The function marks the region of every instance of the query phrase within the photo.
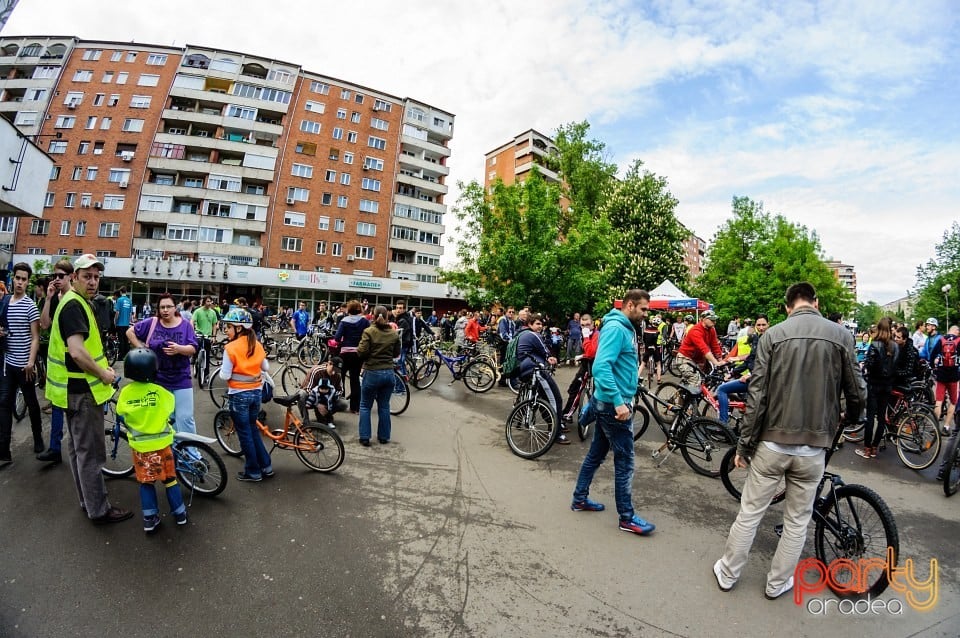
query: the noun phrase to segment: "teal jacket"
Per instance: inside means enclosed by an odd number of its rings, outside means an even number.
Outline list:
[[[631,406],[638,385],[638,354],[636,332],[629,319],[619,310],[613,309],[604,317],[599,339],[599,344],[592,370],[594,381],[594,395],[596,399],[616,406],[621,405]]]

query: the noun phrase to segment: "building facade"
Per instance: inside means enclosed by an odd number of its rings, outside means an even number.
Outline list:
[[[855,302],[857,298],[857,279],[854,266],[843,263],[837,260],[830,260],[825,263],[834,274],[837,279],[852,295]]]
[[[353,296],[412,297],[414,305],[450,296],[437,277],[445,220],[449,148],[455,116],[429,105],[308,71],[298,64],[201,46],[172,47],[34,36],[0,38],[0,112],[55,159],[38,225],[0,220],[0,243],[27,259],[56,259],[92,251],[107,261],[107,277],[183,294],[245,295],[267,301],[335,301]]]
[[[560,176],[545,165],[545,158],[558,151],[552,139],[531,128],[506,143],[485,154],[485,166],[484,186],[487,193],[498,178],[506,185],[524,181],[535,164],[545,180],[560,184]]]

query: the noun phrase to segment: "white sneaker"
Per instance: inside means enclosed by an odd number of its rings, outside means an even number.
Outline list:
[[[722,574],[721,567],[721,561],[717,560],[713,566],[713,571],[718,586],[721,591],[726,592],[730,591],[735,585],[737,581],[730,581]]]
[[[765,590],[765,597],[769,600],[774,600],[778,598],[784,594],[792,590],[794,586],[794,577],[790,576],[787,581],[783,584],[779,590],[772,594]]]

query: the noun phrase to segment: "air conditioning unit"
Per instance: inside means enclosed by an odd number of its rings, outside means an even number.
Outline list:
[[[98,201],[94,203],[94,208],[98,210],[102,208],[102,203]]]
[[[100,155],[103,153],[103,149],[94,149],[93,152],[94,155]]]
[[[121,152],[121,159],[126,162],[132,161],[135,155],[135,153],[130,151],[123,151],[125,152]]]
[[[128,182],[126,181],[122,181],[117,185],[122,189],[126,189],[128,186]]]
[[[75,103],[71,102],[72,103],[68,103],[66,106],[69,110],[73,110],[77,108],[76,107],[77,105]]]
[[[293,198],[288,198],[287,197],[286,202],[288,205],[294,205],[296,202],[297,201]]]
[[[355,255],[347,255],[346,259],[348,260],[346,261],[352,262],[356,260],[356,259]]]

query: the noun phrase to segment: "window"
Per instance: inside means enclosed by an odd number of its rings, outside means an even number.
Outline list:
[[[351,181],[351,177],[350,173],[341,173],[340,182],[343,185],[349,185]]]
[[[233,192],[241,192],[241,177],[214,175],[211,174],[208,179],[207,188],[217,190],[223,190]]]
[[[167,59],[167,55],[161,54],[151,53],[153,54],[148,54],[146,65],[161,66],[166,65]]]
[[[442,119],[434,116],[433,121],[433,126],[439,128],[443,128],[446,122]]]
[[[362,212],[374,213],[378,213],[379,207],[379,203],[373,200],[361,199],[359,205],[359,210]]]
[[[200,227],[198,235],[198,241],[212,243],[223,243],[225,234],[224,229],[205,227]]]
[[[336,117],[338,120],[345,120],[347,116],[347,112],[346,109],[342,108],[338,108],[337,110]]]
[[[49,232],[50,220],[45,220],[35,219],[31,221],[30,234],[35,235],[47,235]]]
[[[376,236],[376,224],[364,222],[357,222],[356,235],[367,236]]]
[[[94,98],[93,105],[94,106],[102,106],[104,102],[105,94],[101,93],[97,93]]]
[[[92,82],[93,71],[91,70],[77,70],[73,77],[73,82]]]
[[[94,144],[93,155],[100,155],[103,153],[104,143],[103,141],[95,141]]]
[[[367,156],[364,160],[364,169],[370,169],[380,171],[382,171],[384,167],[384,160]]]
[[[249,120],[256,120],[257,109],[235,105],[228,105],[227,114],[228,117],[234,117]]]
[[[64,104],[69,106],[71,105],[75,106],[79,106],[83,102],[84,93],[75,91],[68,92],[64,101]]]
[[[339,232],[341,233],[345,231],[345,220],[341,218],[337,218],[335,221],[334,230],[335,232]]]
[[[135,95],[131,97],[130,108],[149,108],[151,104],[151,96]]]
[[[361,187],[366,190],[370,190],[372,191],[379,192],[381,188],[381,181],[369,178],[363,178]]]
[[[140,74],[138,78],[137,85],[140,86],[149,86],[151,87],[158,86],[160,77],[159,75],[151,74]]]
[[[267,80],[285,83],[292,83],[293,75],[290,71],[283,69],[276,69],[268,71]]]
[[[109,172],[108,181],[113,183],[129,182],[130,170],[128,169],[117,169],[111,168]]]
[[[280,269],[289,270],[293,270],[297,271],[301,270],[300,264],[291,263],[287,262],[282,262],[278,265]]]
[[[358,138],[357,132],[351,131],[350,130],[347,137],[347,141],[350,143],[356,143]]]
[[[81,193],[80,204],[82,208],[90,208],[92,201],[92,193]]]
[[[355,258],[362,260],[373,260],[374,258],[375,251],[373,247],[359,246],[355,246]]]
[[[77,197],[76,193],[70,192],[66,193],[64,207],[67,208],[74,208],[76,204],[76,197]]]
[[[328,156],[331,161],[338,161],[339,157],[339,149],[335,148],[336,147],[331,147],[329,152],[329,156]]]
[[[67,142],[63,141],[51,140],[48,147],[48,154],[62,154],[66,152],[67,148]]]
[[[73,181],[77,181],[81,180],[83,173],[83,166],[75,166],[72,171],[71,180]]]
[[[337,206],[340,208],[347,208],[348,204],[348,196],[344,195],[339,195],[338,198],[338,202]]]
[[[341,89],[340,98],[345,100],[349,100],[351,96],[351,91],[347,89]]]
[[[76,228],[75,232],[76,236],[85,236],[86,232],[86,221],[79,220],[76,224]]]
[[[142,132],[144,123],[143,119],[130,118],[126,118],[122,127],[122,131],[129,132]]]
[[[47,192],[45,195],[44,207],[53,207],[55,202],[55,194],[51,192]]]
[[[203,188],[203,178],[192,178],[188,177],[183,179],[183,186],[191,188]],[[168,185],[174,185],[173,176],[168,176],[169,181]],[[160,184],[163,176],[158,176],[156,183]]]
[[[375,99],[374,107],[373,107],[375,111],[381,111],[390,112],[392,109],[392,104],[380,99]]]
[[[303,154],[311,156],[315,156],[317,147],[315,143],[302,142],[298,142],[295,148],[295,153]]]
[[[116,84],[122,85],[126,84],[129,74],[126,72],[119,72],[117,75]]]
[[[84,51],[82,58],[84,60],[99,60],[102,54],[102,50],[88,49]]]
[[[368,146],[381,150],[384,150],[386,147],[386,140],[384,139],[373,136],[368,136]]]
[[[86,170],[86,180],[91,181],[96,180],[98,171],[98,167],[94,166],[89,166]]]
[[[102,204],[103,209],[108,210],[122,210],[125,202],[125,197],[121,195],[105,195]]]
[[[14,120],[15,125],[23,127],[31,127],[35,125],[37,120],[38,112],[34,111],[21,111],[16,114],[15,122]]]
[[[315,113],[322,114],[325,112],[325,104],[323,103],[312,101],[306,101],[305,106],[305,110]]]
[[[313,167],[308,165],[293,163],[292,168],[291,174],[295,176],[307,178],[312,178],[313,174]]]
[[[364,100],[364,96],[363,95],[359,93],[355,95],[355,99],[354,101],[358,104],[363,104]]]
[[[197,228],[193,227],[167,226],[167,239],[171,240],[192,241],[197,241]]]
[[[298,201],[307,202],[309,195],[309,190],[305,188],[291,187],[287,189],[287,198],[292,199]]]
[[[6,233],[10,233],[15,232],[16,228],[16,218],[12,217],[0,217],[0,232]]]
[[[211,201],[206,204],[206,216],[226,217],[230,217],[231,215],[232,204],[228,202],[219,202]],[[193,205],[189,204],[181,204],[182,209],[186,207],[188,210],[181,210],[181,212],[194,213]]]
[[[99,225],[98,237],[105,238],[112,238],[119,237],[119,232],[120,224],[113,222],[106,222]]]
[[[323,230],[326,231],[330,229],[330,216],[319,216],[319,222],[318,226],[319,230]]]
[[[119,103],[120,98],[120,94],[111,94],[109,99],[108,106],[117,106]]]
[[[302,238],[283,236],[281,243],[281,250],[285,251],[298,252],[302,252]]]
[[[69,129],[74,127],[76,118],[73,116],[58,116],[55,124],[55,128],[64,128]]]
[[[96,126],[97,121],[97,117],[95,116],[90,116],[87,118],[87,122],[85,128],[88,129],[94,129]]]
[[[331,251],[332,256],[337,257],[342,256],[343,252],[343,244],[339,242],[336,242],[331,245],[332,250]],[[330,271],[333,272],[333,270]]]
[[[135,62],[137,53],[135,52],[128,52],[126,55],[126,60],[124,60],[128,63],[131,63]]]
[[[95,250],[95,256],[99,258],[110,257],[116,257],[116,251],[104,250]]]
[[[316,255],[326,255],[327,251],[327,242],[322,240],[316,242]]]
[[[336,182],[336,170],[325,170],[325,182]]]
[[[109,130],[111,126],[112,122],[112,118],[108,117],[103,117],[101,120],[100,130]]]
[[[332,135],[333,139],[337,140],[341,140],[343,137],[343,129],[339,127],[335,127],[334,129],[333,127]]]
[[[332,204],[332,193],[327,192],[322,194],[321,205],[328,206]]]
[[[284,216],[284,225],[298,227],[305,227],[305,214],[287,211]]]
[[[114,73],[111,71],[105,71],[102,77],[102,82],[105,83],[110,83],[113,81]]]
[[[311,133],[315,134],[320,132],[321,128],[321,124],[318,122],[307,120],[301,120],[300,130],[304,132]]]
[[[90,141],[81,141],[78,146],[78,154],[81,155],[88,154],[90,146]]]
[[[323,82],[315,81],[311,81],[310,86],[310,91],[316,93],[323,95],[329,95],[330,86]]]
[[[387,121],[377,118],[371,118],[371,127],[380,130],[387,131],[389,128],[389,124]]]
[[[117,50],[119,51],[114,51],[111,56],[111,61],[116,62],[121,60],[123,53],[124,52]]]
[[[354,154],[349,152],[344,152],[343,157],[343,163],[348,164],[353,164]]]

